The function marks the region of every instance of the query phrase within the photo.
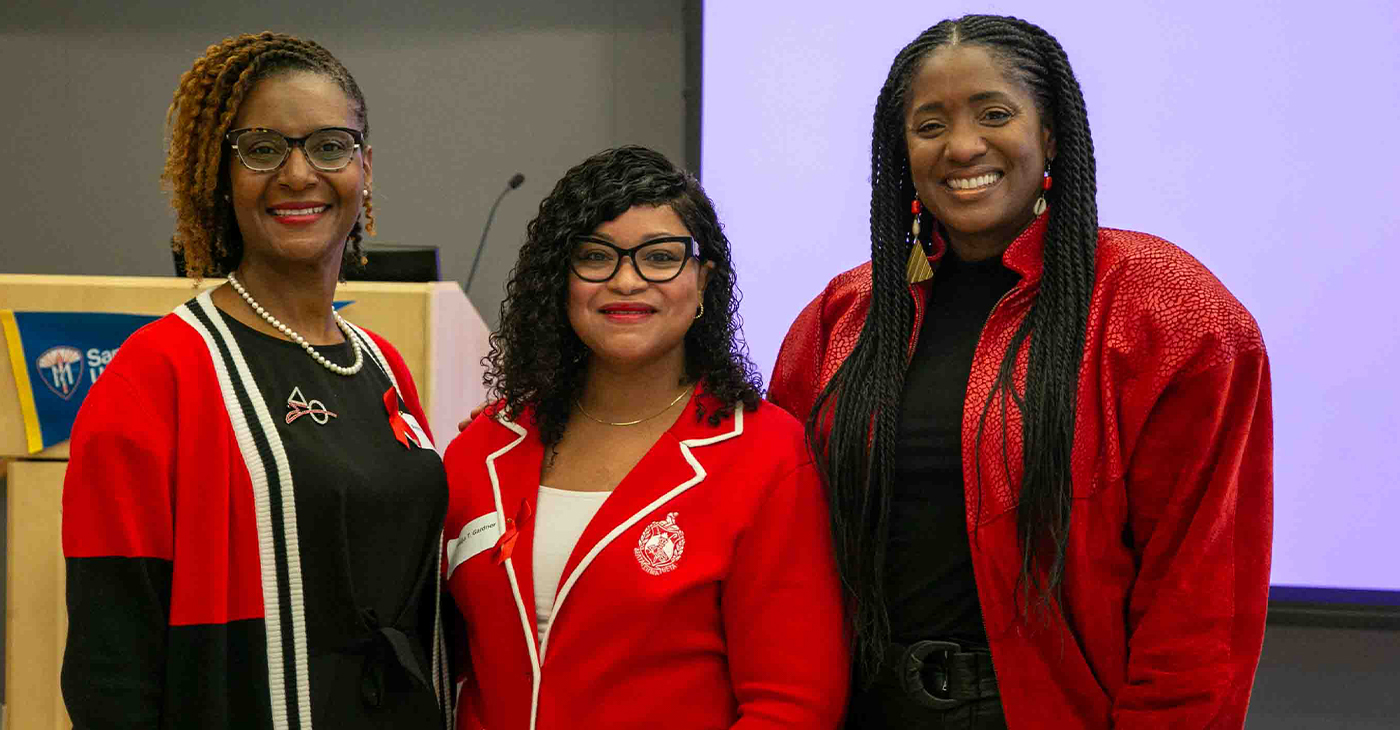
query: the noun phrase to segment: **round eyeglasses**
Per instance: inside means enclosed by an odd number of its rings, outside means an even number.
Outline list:
[[[651,239],[631,249],[623,249],[609,242],[588,236],[574,238],[569,260],[570,270],[582,280],[595,283],[607,282],[617,273],[624,259],[630,259],[635,270],[642,279],[654,283],[663,283],[673,280],[680,274],[688,260],[699,257],[697,244],[691,236],[676,236]]]
[[[346,168],[353,158],[355,149],[360,149],[364,141],[363,133],[354,129],[339,127],[321,128],[301,138],[289,138],[274,130],[259,128],[248,128],[229,131],[225,137],[245,167],[256,172],[270,172],[279,169],[286,161],[293,147],[300,147],[310,165],[323,172],[334,172]]]

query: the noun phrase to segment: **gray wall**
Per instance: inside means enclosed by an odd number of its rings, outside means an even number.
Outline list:
[[[1271,624],[1266,631],[1265,642],[1246,724],[1252,730],[1396,730],[1400,725],[1400,631],[1306,627]]]
[[[446,3],[422,6],[366,0],[308,6],[259,0],[123,3],[22,2],[0,15],[0,92],[7,110],[0,114],[0,209],[7,228],[0,247],[0,273],[170,275],[173,215],[158,180],[164,156],[164,115],[179,77],[208,45],[232,34],[270,29],[303,35],[324,44],[348,66],[367,96],[375,167],[375,209],[379,235],[369,242],[439,245],[444,279],[465,279],[490,205],[513,172],[523,172],[527,182],[502,202],[471,295],[490,324],[495,324],[503,287],[527,222],[562,173],[591,153],[623,143],[647,144],[683,164],[685,139],[683,3],[679,0],[518,0],[507,3]]]

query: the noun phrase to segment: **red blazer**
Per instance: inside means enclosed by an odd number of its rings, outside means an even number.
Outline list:
[[[1071,468],[1074,494],[1063,597],[1064,616],[1049,627],[1018,621],[1014,595],[1021,564],[1015,524],[1022,464],[1021,419],[1012,405],[1005,461],[1001,452],[999,417],[990,413],[980,452],[975,448],[976,425],[1009,341],[1034,300],[1042,269],[1043,215],[1006,250],[1002,262],[1023,278],[992,311],[977,345],[964,408],[963,449],[967,518],[978,592],[1008,722],[1013,728],[1214,728],[1242,726],[1264,632],[1272,533],[1272,431],[1269,368],[1263,342],[1255,320],[1199,262],[1166,241],[1140,233],[1101,228],[1081,370]],[[798,316],[780,351],[769,394],[770,400],[805,418],[820,391],[854,347],[870,304],[870,263],[840,275]],[[917,336],[930,283],[913,286]],[[1014,373],[1024,393],[1027,346]],[[976,460],[981,459],[983,486],[978,510]],[[935,240],[934,266],[944,246]]]
[[[445,458],[451,494],[447,519],[448,587],[465,620],[472,675],[463,689],[457,727],[520,730],[539,728],[650,728],[661,722],[670,730],[725,728],[836,728],[844,710],[849,674],[841,601],[823,489],[805,447],[800,423],[780,409],[764,402],[754,411],[737,413],[716,427],[695,420],[691,406],[615,489],[583,532],[564,569],[552,621],[542,642],[537,640],[532,570],[533,518],[544,450],[529,418],[479,417],[450,445]],[[711,412],[719,402],[697,393]]]

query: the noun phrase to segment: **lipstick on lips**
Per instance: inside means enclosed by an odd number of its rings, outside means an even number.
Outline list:
[[[327,203],[308,201],[292,201],[269,206],[268,210],[272,217],[280,223],[288,225],[308,225],[320,219],[331,206]]]
[[[642,303],[632,302],[618,302],[605,305],[599,309],[610,321],[621,322],[640,322],[657,311],[654,307]]]

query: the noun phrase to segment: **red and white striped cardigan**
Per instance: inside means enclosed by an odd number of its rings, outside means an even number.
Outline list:
[[[75,423],[63,498],[63,548],[68,567],[69,638],[63,669],[64,699],[76,727],[246,728],[263,727],[308,730],[312,727],[305,617],[296,534],[295,485],[277,433],[240,350],[206,292],[131,336],[87,396]],[[399,354],[383,338],[351,325],[366,350],[387,372],[418,423],[427,425],[411,375]],[[432,682],[442,703],[451,699],[439,620],[436,629]]]

